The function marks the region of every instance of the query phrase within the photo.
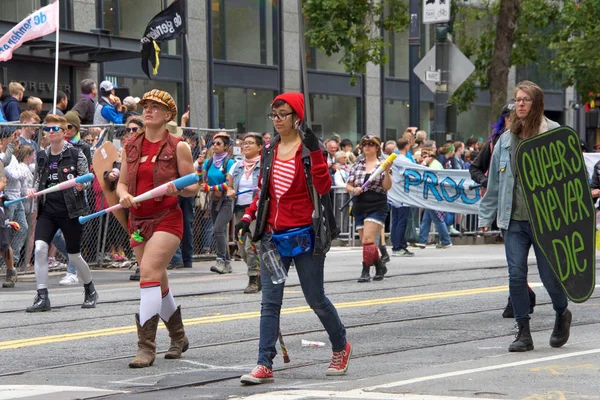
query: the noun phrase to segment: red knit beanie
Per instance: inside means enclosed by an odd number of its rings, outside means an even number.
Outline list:
[[[300,124],[304,118],[305,103],[304,105],[304,94],[297,92],[288,92],[277,96],[273,101],[271,105],[272,108],[274,104],[277,100],[281,100],[289,104],[292,109],[300,119]]]

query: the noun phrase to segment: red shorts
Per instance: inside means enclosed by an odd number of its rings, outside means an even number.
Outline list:
[[[152,228],[153,223],[149,220],[150,224],[142,225],[141,232],[138,229],[137,233],[141,233],[142,238],[141,241],[135,240],[133,233],[130,239],[130,247],[133,248],[147,242],[155,232],[161,231],[170,233],[178,237],[181,242],[183,234],[183,214],[181,209],[177,206],[175,209],[169,212]],[[129,227],[129,231],[132,232],[137,228],[134,228],[135,224],[132,223],[132,214],[130,214]]]

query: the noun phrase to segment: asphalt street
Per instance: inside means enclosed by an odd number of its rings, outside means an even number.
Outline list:
[[[503,245],[455,246],[449,249],[415,249],[415,258],[391,258],[388,275],[382,282],[358,283],[362,249],[336,248],[329,253],[325,267],[326,293],[338,309],[354,351],[347,376],[325,377],[331,354],[328,338],[315,314],[306,305],[294,269],[286,285],[281,326],[291,361],[286,365],[279,354],[275,360],[275,383],[256,386],[242,386],[238,378],[256,365],[261,294],[242,294],[248,280],[243,262],[233,262],[234,274],[219,275],[209,272],[210,262],[196,262],[193,268],[170,271],[170,284],[182,312],[191,347],[180,360],[166,360],[159,354],[152,368],[130,369],[127,364],[137,349],[134,316],[139,306],[139,285],[128,280],[130,270],[108,269],[92,271],[100,299],[97,309],[82,310],[83,286],[62,287],[57,284],[63,273],[51,273],[49,290],[53,311],[29,315],[23,310],[32,303],[35,292],[34,275],[22,276],[14,289],[0,289],[0,400],[7,399],[293,399],[522,399],[533,400],[600,399],[599,363],[600,294],[581,304],[571,304],[573,323],[569,344],[557,350],[547,343],[554,324],[554,313],[539,278],[532,253],[530,257],[530,283],[537,294],[537,303],[531,322],[535,351],[508,354],[507,348],[514,338],[514,321],[501,316],[509,292]],[[169,340],[162,323],[157,335],[158,351],[167,351]],[[325,346],[303,346],[303,341],[324,342]]]

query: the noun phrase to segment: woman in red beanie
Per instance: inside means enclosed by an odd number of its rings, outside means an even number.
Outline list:
[[[251,221],[256,218],[257,224],[252,241],[261,240],[261,265],[264,265],[265,247],[274,243],[286,272],[292,260],[295,264],[306,301],[320,319],[329,336],[333,351],[332,359],[326,374],[332,376],[346,374],[351,353],[350,343],[346,339],[346,331],[334,306],[325,295],[323,273],[325,254],[328,244],[324,235],[315,235],[313,228],[313,198],[328,194],[332,184],[327,165],[318,139],[309,128],[305,134],[298,129],[304,117],[304,96],[300,93],[284,93],[274,99],[271,105],[272,113],[267,116],[273,121],[277,134],[271,141],[271,146],[262,152],[261,173],[259,180],[260,194],[246,210],[246,214],[236,226],[238,236],[248,232]],[[276,355],[276,346],[284,287],[284,283],[274,284],[267,268],[261,268],[262,300],[258,362],[252,372],[241,377],[241,382],[247,384],[259,384],[273,381],[272,361]]]

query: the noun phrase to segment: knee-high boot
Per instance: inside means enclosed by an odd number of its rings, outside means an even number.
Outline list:
[[[179,305],[168,321],[162,320],[168,330],[171,341],[169,349],[165,355],[165,359],[177,359],[181,358],[183,352],[187,351],[189,344],[188,338],[186,337],[182,320],[180,307]]]
[[[159,320],[159,316],[157,313],[142,326],[140,326],[139,318],[139,314],[136,314],[136,321],[138,336],[138,346],[137,353],[133,360],[129,363],[129,367],[134,368],[142,368],[151,366],[155,360],[156,354],[156,334]]]

